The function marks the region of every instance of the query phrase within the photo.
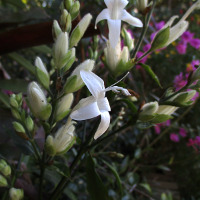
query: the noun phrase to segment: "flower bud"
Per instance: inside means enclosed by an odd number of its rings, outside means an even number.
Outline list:
[[[17,122],[14,122],[12,123],[16,132],[20,133],[24,133],[25,134],[26,133],[24,128],[21,124]]]
[[[74,2],[72,1],[74,0],[65,0],[64,3],[65,8],[69,11],[71,8]]]
[[[121,60],[125,63],[127,63],[129,59],[129,51],[128,47],[125,46],[122,51],[121,53],[120,60]]]
[[[31,117],[29,115],[26,119],[25,123],[26,125],[26,127],[30,133],[31,132],[34,130],[34,123]]]
[[[1,175],[0,176],[0,187],[7,187],[8,186],[8,182],[7,182],[6,178]]]
[[[54,39],[57,39],[58,37],[62,32],[62,31],[59,25],[57,20],[54,20],[53,22],[53,26],[52,30]]]
[[[170,28],[168,27],[166,28],[165,28],[158,32],[155,37],[151,45],[151,49],[149,50],[153,51],[157,49],[159,49],[165,47],[167,42],[168,42],[170,33]]]
[[[55,44],[54,51],[55,64],[56,68],[60,68],[59,69],[62,67],[60,64],[67,53],[68,51],[68,35],[65,31],[65,33],[62,32],[58,37]]]
[[[23,189],[10,188],[9,192],[9,196],[11,200],[19,200],[23,199],[24,195],[24,193]]]
[[[144,104],[142,108],[141,109],[140,115],[151,115],[157,112],[159,106],[157,101],[153,102],[152,102]]]
[[[22,93],[18,93],[20,94],[17,94],[15,98],[19,106],[23,105],[22,104],[23,99],[22,98]]]
[[[1,159],[0,162],[0,172],[5,176],[10,176],[11,172],[11,168],[10,167],[6,162],[6,161]]]
[[[72,21],[71,16],[72,15],[68,14],[66,20],[65,28],[64,31],[69,32],[71,31],[72,25]]]
[[[182,103],[184,103],[182,104],[186,103],[192,99],[196,94],[196,90],[189,90],[191,91],[183,92],[182,92],[178,94],[173,98],[173,102]]]
[[[35,116],[36,117],[42,120],[46,120],[50,117],[51,111],[51,105],[48,103],[46,98],[42,90],[39,85],[35,82],[31,82],[28,87],[27,95],[29,104],[29,106],[32,112]]]
[[[157,114],[171,115],[172,114],[178,109],[178,107],[167,105],[160,105],[157,111]]]
[[[62,9],[62,13],[60,18],[60,22],[62,30],[64,31],[67,17],[69,13],[68,12],[65,8],[63,11]]]
[[[49,87],[50,82],[50,78],[48,73],[41,59],[39,58],[41,57],[37,57],[35,61],[36,70],[36,74],[39,82],[44,86],[44,88],[48,89]]]
[[[70,42],[69,47],[71,48],[75,46],[77,46],[78,43],[84,34],[90,23],[92,18],[92,15],[88,13],[88,14],[84,16],[74,29],[72,33],[70,38]]]
[[[75,69],[67,80],[65,84],[63,89],[64,93],[69,94],[67,93],[72,93],[78,90],[85,85],[84,84],[84,83],[81,78],[80,73],[81,70],[92,71],[94,67],[94,63],[96,63],[92,60],[89,59],[85,61],[75,68]]]
[[[70,12],[72,20],[73,20],[78,16],[80,8],[80,4],[79,1],[77,1],[71,6],[70,11]]]
[[[55,137],[49,136],[48,135],[47,140],[45,146],[46,149],[48,154],[52,156],[62,154],[69,150],[72,146],[74,144],[76,137],[75,139],[74,130],[75,130],[74,123],[72,120],[65,125],[63,126],[56,132]]]
[[[12,107],[17,109],[19,107],[18,103],[15,98],[15,95],[11,95],[10,100],[10,104]]]
[[[21,120],[21,117],[18,110],[14,108],[12,108],[11,111],[14,118],[18,120]]]
[[[134,46],[134,40],[129,32],[125,29],[123,29],[123,33],[124,37],[123,35],[124,39],[124,46],[127,46],[129,50],[129,51],[133,50]]]
[[[148,0],[137,0],[136,3],[137,9],[142,12],[147,8],[148,4]]]
[[[71,109],[70,109],[74,99],[74,97],[72,93],[70,93],[66,95],[60,99],[56,108],[56,116],[55,114],[56,121],[62,120],[63,118],[67,116]]]
[[[200,79],[200,67],[198,67],[193,73],[191,77],[191,82],[193,83],[195,81]]]

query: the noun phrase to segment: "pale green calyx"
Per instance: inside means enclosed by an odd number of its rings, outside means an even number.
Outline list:
[[[10,200],[19,200],[23,199],[24,195],[24,193],[23,189],[10,188],[9,193]]]
[[[45,97],[44,93],[40,87],[36,82],[31,82],[28,86],[27,96],[29,104],[29,106],[32,112],[35,116],[36,117],[42,120],[46,120],[50,117],[51,111],[51,105],[47,102],[46,95]]]
[[[60,99],[56,107],[56,113],[55,117],[56,121],[62,120],[63,118],[67,116],[67,115],[70,111],[72,109],[70,109],[74,99],[73,93],[70,93],[66,95]]]
[[[62,32],[61,28],[57,20],[54,20],[53,23],[52,31],[53,33],[54,39],[58,39],[57,38]]]
[[[77,46],[78,43],[83,36],[91,21],[92,17],[92,15],[88,13],[88,14],[85,15],[77,25],[74,29],[70,37],[70,42],[69,47],[71,48],[75,46]]]

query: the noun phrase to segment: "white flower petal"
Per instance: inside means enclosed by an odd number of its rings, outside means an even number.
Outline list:
[[[110,116],[109,112],[102,112],[101,115],[101,121],[97,130],[94,136],[94,139],[96,139],[102,135],[108,128],[110,123]]]
[[[104,81],[102,79],[92,72],[87,71],[83,70],[81,70],[80,73],[82,79],[85,84],[91,93],[96,99],[100,98],[104,98],[105,94],[104,89],[105,91]]]
[[[122,13],[121,20],[122,20],[130,24],[131,25],[135,26],[136,27],[143,27],[143,24],[141,20],[135,17],[134,17],[131,15],[125,10],[124,9]]]
[[[97,100],[97,103],[100,111],[103,112],[107,111],[111,111],[110,105],[108,101],[107,97],[103,98],[101,98]]]
[[[109,40],[112,47],[115,48],[118,42],[120,37],[121,25],[121,20],[116,20],[108,19],[109,35]]]
[[[93,102],[91,97],[90,97],[83,99],[82,103],[80,100],[79,104],[79,108],[78,109],[73,111],[70,116],[71,119],[78,120],[83,120],[90,119],[96,117],[101,114],[101,113],[98,107],[97,103],[94,99],[93,97]],[[88,100],[89,104],[87,102]]]
[[[108,9],[104,9],[104,11],[103,9],[97,17],[95,23],[95,29],[97,24],[97,23],[102,20],[109,19],[110,19],[109,9],[108,11]]]
[[[115,0],[104,0],[104,1],[106,5],[109,9],[112,9],[112,5],[113,5]]]

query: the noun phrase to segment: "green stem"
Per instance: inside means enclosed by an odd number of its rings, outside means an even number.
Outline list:
[[[139,50],[143,40],[146,34],[149,24],[153,11],[155,7],[156,3],[157,0],[154,0],[153,3],[152,8],[147,18],[145,15],[144,22],[144,26],[138,42],[136,45],[136,47],[133,54],[133,58],[135,58],[137,53]]]
[[[40,179],[39,194],[39,199],[42,200],[43,198],[42,193],[43,195],[43,181],[45,170],[45,159],[46,155],[45,150],[43,150],[43,154],[41,163],[40,168]]]
[[[30,139],[29,142],[30,142],[32,146],[36,156],[38,160],[39,163],[41,160],[40,154],[35,143],[34,139]]]

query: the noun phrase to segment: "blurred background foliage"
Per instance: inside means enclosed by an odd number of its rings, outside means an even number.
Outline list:
[[[157,199],[168,200],[173,199],[192,200],[196,200],[200,199],[200,161],[199,146],[195,149],[187,145],[190,139],[200,135],[200,105],[198,101],[191,109],[181,109],[177,112],[175,118],[171,122],[170,126],[163,125],[159,134],[156,134],[155,126],[145,130],[141,127],[132,127],[124,130],[119,134],[105,143],[98,146],[92,155],[95,160],[96,171],[90,171],[91,160],[85,161],[83,167],[80,167],[74,180],[67,185],[63,199],[68,199],[73,200],[77,199],[84,200],[88,199],[88,191],[92,197],[91,190],[95,193],[95,188],[90,188],[95,181],[93,177],[98,173],[109,192],[109,196],[115,199],[129,200],[136,199]],[[39,174],[32,165],[33,160],[28,155],[32,154],[31,150],[28,144],[16,136],[12,128],[12,116],[8,108],[9,107],[7,94],[22,92],[25,94],[27,85],[33,78],[35,57],[40,56],[45,63],[48,69],[50,69],[51,54],[51,42],[41,42],[41,46],[32,46],[30,41],[30,48],[23,48],[23,44],[18,50],[13,51],[11,46],[10,52],[6,53],[2,52],[0,56],[0,102],[0,156],[8,159],[12,164],[20,159],[28,169],[36,174]],[[132,79],[129,80],[129,87],[142,96],[140,101],[152,101],[161,96],[168,87],[173,87],[175,76],[179,75],[181,72],[185,73],[187,66],[193,60],[200,60],[199,49],[188,46],[186,54],[181,55],[177,52],[176,48],[177,42],[165,49],[151,54],[146,62],[154,71],[160,79],[163,89],[160,89],[143,69],[135,67],[132,72]],[[31,24],[38,24],[50,22],[54,19],[58,19],[60,14],[59,6],[62,0],[0,0],[0,42],[2,35],[11,30],[17,30],[21,27],[25,27]],[[189,0],[159,0],[146,37],[145,38],[143,45],[150,44],[150,35],[156,31],[155,24],[161,21],[166,21],[173,15],[180,15],[186,11],[193,1]],[[71,153],[59,158],[64,164],[55,168],[49,168],[45,174],[47,191],[51,184],[56,184],[59,179],[61,169],[65,169],[65,163],[71,160],[76,153],[76,146],[69,152]],[[89,12],[93,15],[93,24],[97,15],[105,6],[103,0],[80,0],[81,6],[81,16]],[[200,38],[200,11],[195,11],[189,18],[190,23],[189,31],[195,34],[195,38]],[[92,38],[85,38],[77,49],[77,55],[83,59],[90,57],[87,51]],[[180,127],[184,128],[187,133],[186,137],[180,137],[178,142],[170,139],[170,133],[178,134]],[[34,185],[37,185],[37,180],[32,179],[29,186],[33,187],[32,191],[28,193],[30,198],[34,199]],[[135,2],[134,0],[130,0],[128,10],[135,14],[133,10]],[[135,40],[137,40],[140,30],[136,29],[132,29]],[[103,67],[95,68],[101,76],[106,71]],[[101,32],[106,35],[107,33],[105,26],[100,26]],[[112,114],[114,116],[119,116],[117,105]],[[153,145],[150,144],[164,132],[163,136]],[[84,96],[86,90],[83,89],[76,97]],[[77,130],[78,136],[82,137],[79,128],[84,124],[80,123]],[[102,54],[97,60],[97,66],[100,66]],[[13,47],[18,38],[13,35]],[[83,125],[90,128],[90,122]],[[99,50],[103,49],[101,42],[99,46]],[[38,143],[42,143],[38,135]],[[30,173],[25,173],[29,177],[31,180]],[[40,29],[35,33],[40,35]],[[135,102],[138,105],[142,102]],[[51,31],[46,33],[51,35]],[[43,134],[40,130],[38,134]]]

